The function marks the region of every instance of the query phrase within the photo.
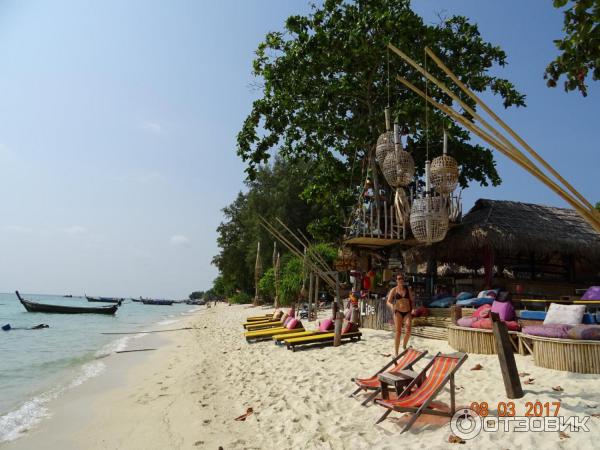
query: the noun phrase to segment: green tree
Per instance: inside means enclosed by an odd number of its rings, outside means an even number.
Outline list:
[[[305,233],[310,222],[330,215],[329,208],[309,204],[301,197],[308,168],[306,164],[300,161],[293,164],[277,157],[271,164],[262,165],[257,171],[256,177],[246,183],[249,191],[239,194],[232,204],[223,209],[225,219],[217,229],[218,234],[217,241],[220,253],[213,258],[213,263],[217,266],[223,283],[231,293],[236,289],[250,294],[254,293],[254,268],[256,257],[256,242],[261,241],[261,259],[265,268],[271,266],[273,237],[259,225],[259,214],[275,224],[275,217],[279,217],[293,230],[300,230]],[[283,254],[286,250],[280,246],[279,250]]]
[[[548,79],[547,83],[548,87],[555,87],[560,77],[564,75],[566,79],[564,86],[565,91],[571,91],[578,89],[584,97],[588,95],[586,81],[590,74],[593,80],[600,80],[600,0],[553,0],[554,7],[561,8],[568,6],[564,11],[564,20],[563,29],[565,37],[553,41],[561,53],[549,64],[545,71],[544,78]]]
[[[280,297],[279,301],[281,305],[290,305],[297,301],[303,285],[304,280],[303,267],[303,260],[295,256],[287,258],[283,265],[280,284]]]
[[[201,299],[204,297],[205,293],[204,291],[194,291],[189,295],[189,299],[193,300],[196,299]]]
[[[595,208],[596,210],[600,211],[600,201],[596,203]]]
[[[464,17],[454,16],[437,25],[428,25],[412,11],[408,0],[325,0],[321,6],[315,6],[310,16],[289,16],[282,31],[268,33],[256,52],[252,73],[262,82],[262,97],[256,100],[237,137],[238,154],[247,164],[246,172],[250,180],[256,179],[260,167],[276,152],[288,161],[303,161],[310,168],[305,174],[305,185],[302,195],[309,203],[328,207],[332,214],[316,217],[309,228],[315,237],[340,233],[344,209],[353,204],[352,185],[360,182],[361,161],[372,149],[379,134],[384,131],[383,111],[388,101],[386,82],[389,56],[389,72],[392,77],[399,74],[420,84],[421,76],[396,57],[388,54],[386,46],[390,41],[418,60],[423,60],[425,46],[432,48],[473,91],[488,90],[501,96],[505,107],[524,104],[524,98],[509,81],[491,75],[489,71],[496,64],[503,66],[507,60],[503,50],[482,40],[477,27]],[[442,127],[450,125],[451,152],[462,164],[460,184],[465,187],[472,181],[485,185],[497,185],[501,182],[490,150],[471,143],[469,134],[445,119],[439,112],[429,109],[429,139],[430,157],[441,153]],[[426,142],[424,101],[392,79],[390,83],[391,110],[408,136],[408,146],[422,172],[424,166]],[[451,104],[450,98],[431,85],[429,93],[440,102]],[[430,62],[428,69],[442,79],[443,74]],[[477,106],[468,98],[463,98],[473,109]]]
[[[262,295],[265,299],[273,300],[275,296],[275,276],[274,269],[271,267],[265,272],[259,282],[259,288]]]

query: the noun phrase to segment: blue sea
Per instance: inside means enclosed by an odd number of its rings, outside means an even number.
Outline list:
[[[115,316],[96,314],[62,314],[28,313],[13,294],[0,294],[0,326],[9,324],[14,328],[26,328],[41,324],[48,324],[50,328],[35,330],[20,330],[0,331],[0,443],[17,438],[21,432],[43,419],[48,413],[48,403],[72,387],[76,386],[101,373],[105,367],[102,358],[112,352],[126,348],[127,343],[137,335],[104,335],[103,332],[132,332],[150,330],[155,326],[173,324],[183,315],[198,308],[184,304],[174,304],[170,306],[145,305],[127,300],[119,309]],[[99,306],[105,303],[91,303],[82,297],[66,298],[61,296],[22,294],[23,298],[42,303],[85,306]]]

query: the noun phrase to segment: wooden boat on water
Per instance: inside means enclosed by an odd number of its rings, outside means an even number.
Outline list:
[[[124,300],[124,298],[100,297],[90,297],[86,295],[85,298],[86,298],[88,302],[95,302],[114,303],[121,304]]]
[[[175,302],[172,300],[161,300],[147,299],[143,299],[142,302],[143,304],[148,305],[171,305]]]
[[[114,315],[120,305],[118,304],[108,306],[92,307],[87,307],[69,306],[45,304],[33,302],[22,298],[19,292],[15,291],[18,298],[28,312],[58,313],[67,314],[82,314],[89,313]]]

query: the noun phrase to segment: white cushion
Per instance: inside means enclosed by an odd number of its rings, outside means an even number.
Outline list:
[[[544,321],[544,325],[553,324],[558,324],[577,325],[582,323],[583,316],[585,312],[585,305],[566,305],[554,303],[551,303]]]

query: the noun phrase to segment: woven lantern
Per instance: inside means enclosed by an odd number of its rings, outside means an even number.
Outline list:
[[[386,131],[379,136],[377,140],[375,157],[378,164],[382,167],[386,156],[390,153],[394,153],[394,134],[391,130],[390,123],[390,117],[389,108],[385,107],[385,111]]]
[[[399,126],[398,124],[394,124],[394,142],[395,148],[393,152],[388,152],[382,164],[380,163],[385,178],[391,187],[402,187],[406,186],[412,182],[414,177],[415,169],[414,161],[411,154],[403,149],[400,137]]]
[[[411,209],[410,218],[410,223],[413,234],[416,239],[429,245],[430,244],[443,240],[448,230],[449,222],[445,198],[441,196],[434,196],[430,194],[429,186],[430,162],[426,161],[426,192],[424,197],[414,199]]]
[[[441,194],[449,194],[454,191],[458,184],[458,179],[459,173],[457,161],[452,157],[447,155],[447,135],[444,129],[443,154],[444,155],[434,158],[431,164],[431,185],[435,191]]]

